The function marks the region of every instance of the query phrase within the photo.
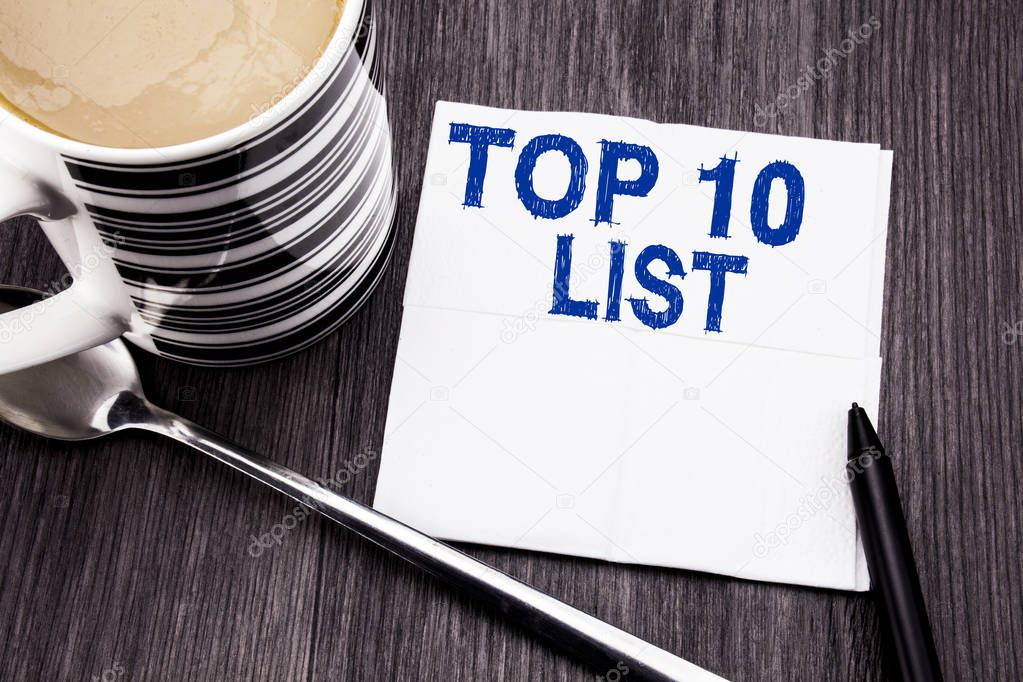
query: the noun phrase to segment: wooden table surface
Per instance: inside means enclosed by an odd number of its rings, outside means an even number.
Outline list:
[[[895,151],[883,334],[884,371],[879,429],[895,459],[942,663],[949,680],[1020,680],[1023,674],[1023,297],[1020,264],[1023,254],[1023,110],[1018,81],[1023,72],[1023,12],[1017,3],[967,3],[925,9],[913,3],[780,2],[452,2],[403,0],[379,5],[401,185],[397,255],[369,304],[336,335],[298,356],[267,366],[231,371],[197,369],[140,356],[144,380],[154,400],[313,477],[330,478],[361,452],[379,450],[401,314],[401,303],[433,102],[445,99],[517,108],[582,110],[720,127],[881,144]],[[216,463],[153,437],[132,434],[93,444],[58,445],[0,428],[0,680],[585,680],[594,675],[376,548],[326,522],[293,514],[296,505]],[[875,609],[867,596],[490,548],[468,547],[468,551],[531,584],[732,680],[883,680]],[[62,274],[57,259],[28,219],[0,229],[0,281],[43,288]],[[831,48],[874,17],[880,27],[774,114],[757,116]],[[378,459],[339,487],[361,501],[372,500]],[[290,528],[273,548],[251,552],[253,538],[278,526]]]

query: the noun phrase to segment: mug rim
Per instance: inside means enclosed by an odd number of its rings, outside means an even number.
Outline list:
[[[0,111],[8,114],[7,120],[0,119],[0,125],[62,154],[86,161],[129,165],[168,164],[219,153],[248,140],[273,127],[301,106],[320,83],[328,77],[333,67],[340,61],[355,39],[361,19],[364,6],[371,0],[345,0],[341,16],[326,47],[299,82],[266,110],[229,129],[198,139],[167,146],[133,148],[96,145],[72,139],[37,127],[6,107],[0,106]]]

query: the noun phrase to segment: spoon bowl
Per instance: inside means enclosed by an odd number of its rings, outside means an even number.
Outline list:
[[[118,339],[104,345],[40,365],[0,376],[0,419],[18,428],[43,437],[71,441],[87,440],[101,437],[126,426],[123,420],[111,422],[111,410],[123,408],[125,394],[144,399],[136,366],[125,344]],[[45,294],[34,290],[16,287],[0,286],[0,313],[18,309],[25,311],[20,324],[30,326],[34,317],[42,313],[46,303]]]

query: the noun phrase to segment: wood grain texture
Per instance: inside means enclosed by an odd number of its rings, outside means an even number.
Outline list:
[[[882,432],[896,464],[944,669],[949,680],[1017,680],[1023,678],[1023,342],[1003,334],[1023,316],[1023,172],[1023,109],[1020,94],[1023,22],[1019,3],[964,3],[924,8],[913,3],[801,2],[695,3],[405,0],[380,4],[401,186],[398,253],[372,301],[336,335],[297,357],[254,369],[213,372],[139,356],[152,399],[314,477],[330,478],[358,452],[380,448],[401,312],[401,301],[433,105],[438,98],[508,107],[593,111],[720,127],[882,144],[895,150],[883,342]],[[0,426],[0,680],[584,680],[593,675],[387,555],[324,521],[294,517],[294,504],[180,447],[138,434],[85,445],[49,444]],[[548,592],[733,680],[884,680],[874,607],[865,596],[741,581],[688,572],[620,565],[472,546],[470,552]],[[56,258],[28,220],[15,220],[0,229],[0,281],[43,287],[62,273]],[[774,117],[755,122],[757,108],[775,101],[810,65],[873,16],[881,27]],[[340,487],[359,500],[371,501],[377,462]],[[252,536],[292,522],[278,546],[252,557]]]

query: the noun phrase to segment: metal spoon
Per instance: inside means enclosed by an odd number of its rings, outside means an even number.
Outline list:
[[[44,437],[73,441],[90,440],[130,428],[150,431],[172,438],[216,459],[272,487],[505,614],[544,639],[571,652],[603,674],[629,672],[629,679],[704,681],[723,679],[530,587],[525,584],[375,510],[336,493],[299,474],[229,442],[207,430],[150,403],[145,397],[134,361],[122,341],[114,341],[94,349],[0,377],[0,419],[16,427]],[[45,305],[41,291],[0,286],[0,312],[24,307],[27,325],[31,323],[35,305]]]

